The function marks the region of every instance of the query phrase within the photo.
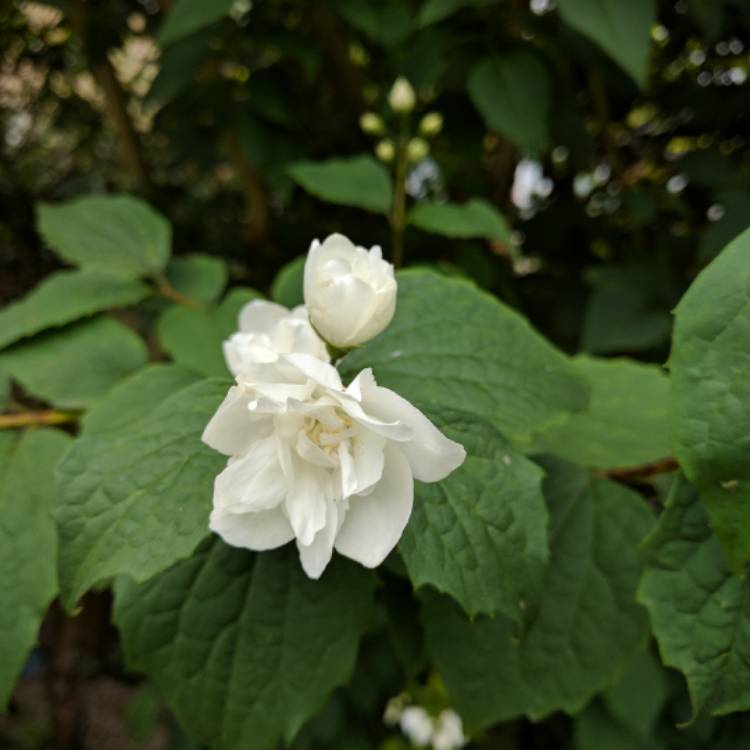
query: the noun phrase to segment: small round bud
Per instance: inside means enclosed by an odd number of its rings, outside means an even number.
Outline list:
[[[415,162],[421,161],[423,159],[429,154],[429,144],[422,138],[413,138],[408,142],[406,150],[409,160]]]
[[[390,91],[388,100],[391,108],[395,113],[402,114],[407,114],[412,111],[416,103],[416,94],[410,82],[405,77],[398,77],[394,83]]]
[[[362,114],[359,121],[360,127],[364,133],[371,135],[382,135],[385,129],[383,121],[377,114],[371,112],[367,112]]]
[[[389,140],[382,140],[377,143],[375,150],[376,156],[382,161],[387,163],[393,161],[395,154],[395,148],[393,142]]]
[[[421,134],[427,137],[435,136],[441,132],[443,125],[443,118],[441,114],[437,112],[429,112],[422,119],[419,126],[419,130]]]

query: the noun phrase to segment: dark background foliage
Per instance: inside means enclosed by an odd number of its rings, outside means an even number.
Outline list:
[[[629,356],[662,364],[668,353],[672,309],[697,272],[750,222],[749,82],[750,4],[745,0],[661,0],[649,30],[649,66],[641,87],[600,47],[565,23],[553,2],[517,0],[439,2],[300,0],[216,2],[214,17],[169,38],[164,24],[173,4],[168,0],[63,1],[4,3],[0,13],[0,305],[21,297],[59,264],[35,232],[35,204],[94,192],[131,192],[147,199],[172,221],[176,256],[198,252],[222,257],[229,265],[231,282],[267,291],[282,265],[307,251],[310,240],[340,230],[362,245],[380,244],[390,253],[392,232],[383,216],[321,201],[295,183],[287,170],[289,164],[372,152],[375,141],[358,126],[361,114],[371,110],[387,117],[386,96],[397,74],[409,77],[419,96],[415,118],[433,110],[443,115],[444,130],[430,141],[430,159],[411,166],[409,203],[427,197],[459,204],[479,196],[502,212],[513,232],[506,240],[449,238],[408,226],[405,235],[405,265],[432,264],[473,280],[525,314],[545,335],[567,351]],[[84,616],[74,621],[53,610],[8,715],[0,719],[0,747],[191,747],[150,689],[123,673],[109,619],[107,594],[92,594]],[[419,642],[403,643],[400,656],[381,632],[366,640],[352,686],[339,691],[320,717],[304,730],[295,748],[401,746],[380,721],[385,700],[401,689],[397,657],[409,657],[417,684],[424,664]],[[493,55],[517,57],[519,75],[538,65],[544,86],[507,86],[493,101],[506,117],[544,123],[538,149],[518,131],[494,127],[479,111],[467,85],[478,63]],[[685,733],[672,728],[686,716],[684,687],[676,676],[663,712],[663,733],[673,748],[743,747],[744,717],[698,723]],[[588,745],[561,715],[541,724],[515,721],[478,740],[486,748],[538,748]],[[433,22],[424,14],[427,5],[444,13]],[[429,699],[441,686],[421,685]]]

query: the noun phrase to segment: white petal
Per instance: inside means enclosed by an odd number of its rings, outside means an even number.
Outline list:
[[[216,477],[214,485],[214,506],[230,512],[239,513],[271,509],[280,504],[285,498],[287,491],[286,481],[279,462],[276,436],[271,436],[254,442],[245,455],[231,459],[224,470]]]
[[[382,477],[369,494],[349,497],[349,508],[335,542],[335,547],[338,552],[368,567],[377,567],[397,544],[410,517],[413,503],[413,479],[409,465],[399,448],[387,444],[385,451],[385,462]]]
[[[204,430],[202,437],[202,441],[214,449],[226,455],[237,455],[245,452],[253,441],[266,436],[270,432],[272,425],[270,420],[254,417],[250,413],[248,409],[250,397],[246,391],[240,387],[234,386],[229,389],[226,397],[213,416]]]
[[[302,545],[298,539],[297,544],[303,569],[308,576],[313,579],[318,579],[330,561],[332,556],[334,542],[339,524],[337,504],[331,499],[327,500],[326,524],[315,536],[310,545]]]
[[[384,465],[384,450],[386,443],[386,439],[373,431],[358,427],[354,439],[350,442],[342,442],[339,446],[339,455],[342,479],[342,489],[344,497],[361,493],[372,487],[381,479]]]
[[[361,383],[362,401],[363,409],[370,415],[385,421],[398,421],[409,426],[413,431],[413,438],[399,445],[410,465],[415,478],[428,483],[441,480],[462,464],[466,456],[463,446],[443,435],[429,420],[425,415],[405,399],[389,389],[375,385],[374,381]]]
[[[289,522],[280,508],[263,511],[238,514],[228,512],[215,508],[211,513],[209,526],[211,530],[218,534],[228,545],[260,551],[271,549],[284,545],[294,538],[294,533]]]
[[[326,524],[327,501],[334,496],[331,485],[332,474],[329,470],[313,466],[299,459],[294,459],[291,474],[291,486],[287,495],[285,506],[289,520],[300,543],[307,546],[311,544],[315,536]]]
[[[292,353],[281,356],[281,360],[291,365],[302,375],[317,384],[325,388],[336,390],[341,390],[343,386],[338,372],[334,366],[315,357],[305,354]]]
[[[279,304],[263,300],[253,300],[244,306],[237,317],[240,331],[251,333],[264,333],[270,335],[278,324],[291,313],[288,309]]]

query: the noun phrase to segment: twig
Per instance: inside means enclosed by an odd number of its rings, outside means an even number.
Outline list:
[[[646,479],[660,474],[674,472],[680,468],[677,459],[672,457],[668,457],[663,459],[638,466],[632,467],[602,470],[595,472],[598,476],[610,479],[625,481],[637,481]]]
[[[156,284],[156,290],[159,295],[177,304],[193,309],[203,309],[205,306],[201,303],[183,294],[173,287],[166,276],[161,272],[156,274],[153,278]]]
[[[0,414],[0,429],[9,429],[30,426],[53,425],[77,422],[79,416],[77,413],[54,410],[43,410],[41,411],[30,411],[11,414]]]
[[[270,223],[270,215],[266,193],[259,171],[246,155],[243,150],[235,130],[228,130],[225,135],[224,142],[235,172],[244,189],[248,230],[247,239],[249,243],[259,242],[265,239],[269,233]]]
[[[404,131],[396,142],[396,160],[393,193],[393,201],[390,218],[392,237],[391,260],[395,268],[402,267],[404,258],[404,235],[406,224],[405,212],[406,202],[406,180],[408,163],[407,140]]]

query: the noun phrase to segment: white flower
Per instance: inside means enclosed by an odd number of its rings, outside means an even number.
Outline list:
[[[388,100],[391,108],[394,112],[402,114],[407,114],[412,111],[416,103],[416,97],[415,92],[410,82],[404,77],[400,76],[395,81],[390,91]]]
[[[454,711],[450,709],[444,709],[436,719],[434,732],[432,738],[432,744],[433,750],[457,750],[466,744],[466,738],[463,732],[463,725],[460,716]]]
[[[279,354],[294,352],[308,354],[327,362],[329,357],[325,344],[314,331],[308,319],[307,311],[304,305],[299,306],[290,311],[281,305],[265,301],[255,300],[245,305],[238,317],[239,330],[223,343],[224,356],[231,373],[236,376],[248,367],[257,362],[276,362]]]
[[[304,272],[304,296],[312,324],[321,337],[337,348],[344,349],[355,347],[373,338],[389,324],[395,312],[397,287],[392,264],[383,260],[380,247],[375,246],[370,250],[356,246],[342,234],[332,234],[321,243],[313,241],[306,260]]]
[[[433,735],[433,721],[430,715],[423,707],[414,705],[406,707],[401,714],[400,721],[400,726],[402,731],[408,738],[412,744],[418,747],[425,747],[429,745]]]
[[[255,362],[244,370],[205,429],[203,441],[230,457],[227,467],[216,477],[210,527],[230,545],[257,550],[276,548],[296,538],[303,568],[310,578],[319,578],[332,556],[333,549],[370,568],[379,565],[396,545],[410,516],[413,499],[413,478],[428,482],[441,480],[465,460],[464,447],[446,438],[421,412],[394,392],[377,385],[369,369],[362,371],[345,390],[335,367],[306,354],[280,354],[276,362]]]

